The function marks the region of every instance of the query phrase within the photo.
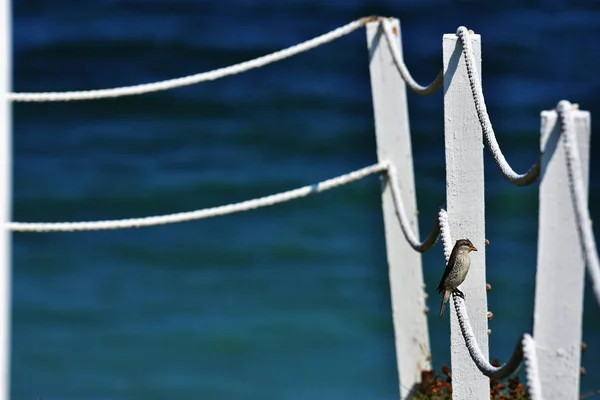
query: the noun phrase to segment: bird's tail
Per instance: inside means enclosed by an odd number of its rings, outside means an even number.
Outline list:
[[[444,312],[445,306],[448,300],[450,295],[450,291],[446,290],[443,293],[442,303],[441,306],[439,316],[442,317]]]

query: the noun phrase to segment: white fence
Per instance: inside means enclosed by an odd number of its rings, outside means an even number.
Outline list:
[[[0,283],[5,290],[0,317],[2,399],[8,399],[8,375],[10,295],[9,231],[49,232],[133,228],[208,218],[276,204],[334,188],[380,172],[385,178],[382,193],[396,347],[401,397],[408,398],[416,390],[422,372],[431,369],[426,304],[420,253],[427,251],[441,235],[446,263],[455,239],[468,237],[479,250],[473,257],[471,269],[461,288],[467,300],[453,296],[454,306],[450,313],[453,399],[489,399],[489,377],[501,379],[514,374],[524,359],[530,395],[534,399],[550,399],[570,399],[579,397],[579,373],[584,269],[587,264],[595,295],[600,306],[600,266],[587,205],[590,115],[562,100],[555,110],[542,112],[540,151],[531,169],[522,175],[514,172],[501,152],[488,116],[480,82],[481,38],[463,27],[442,38],[443,66],[437,78],[429,86],[421,86],[413,80],[403,61],[399,20],[376,17],[362,18],[314,39],[260,58],[217,70],[161,82],[113,89],[52,93],[8,93],[10,42],[7,13],[2,20],[3,81],[0,91],[8,94],[0,109],[3,131],[1,162],[10,166],[9,102],[89,100],[146,93],[209,81],[263,66],[327,43],[366,26],[379,163],[317,184],[265,197],[212,208],[168,215],[108,221],[53,223],[9,222],[10,178],[5,167],[0,178],[1,217],[5,224],[0,241],[5,254]],[[488,315],[486,294],[483,142],[491,153],[500,171],[509,182],[520,187],[540,179],[540,217],[533,336],[527,333],[516,339],[515,351],[505,365],[494,367],[488,361]],[[447,210],[441,209],[437,223],[424,241],[419,241],[411,144],[406,95],[406,87],[425,96],[444,87]],[[564,273],[564,265],[569,265],[569,274]]]

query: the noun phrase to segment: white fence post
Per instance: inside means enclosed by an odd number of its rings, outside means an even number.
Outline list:
[[[10,381],[9,371],[10,359],[10,321],[11,299],[11,277],[10,232],[7,228],[7,223],[10,219],[11,209],[11,177],[12,169],[11,154],[12,150],[11,129],[11,108],[7,97],[11,87],[11,51],[12,47],[10,22],[11,18],[11,1],[4,1],[0,11],[0,91],[2,98],[0,102],[0,210],[0,222],[3,226],[0,230],[0,386],[0,400],[9,399]]]
[[[538,363],[544,399],[552,400],[579,398],[579,388],[585,265],[577,231],[576,219],[571,197],[564,149],[561,137],[561,125],[556,111],[542,111],[541,116],[541,149],[543,153],[539,197],[539,225],[534,317],[534,338],[537,348]],[[580,156],[586,194],[588,189],[590,130],[590,113],[582,111],[573,111],[573,124]]]
[[[471,267],[465,281],[460,287],[466,298],[466,306],[476,339],[484,355],[488,358],[488,336],[485,257],[484,179],[483,146],[482,130],[477,117],[466,69],[461,42],[455,34],[446,34],[443,38],[444,98],[444,123],[445,129],[447,204],[450,229],[454,241],[463,238],[469,238],[479,251],[471,253]],[[451,327],[451,354],[453,397],[455,400],[468,399],[489,399],[489,379],[480,372],[470,357],[460,330],[454,307],[450,306],[447,311],[450,315]],[[481,44],[479,35],[471,35],[477,70],[481,71]],[[445,266],[440,263],[438,272],[441,278]]]
[[[431,369],[429,339],[427,324],[424,285],[421,260],[421,254],[412,249],[403,234],[395,210],[390,185],[385,185],[382,194],[382,202],[385,230],[397,361],[401,398],[407,398],[421,379],[421,371]],[[397,176],[403,201],[412,229],[418,233],[418,227],[412,156],[405,83],[402,79],[395,65],[381,25],[377,22],[372,22],[366,25],[376,137],[379,160],[392,162],[398,171]],[[402,55],[399,21],[395,18],[392,22],[392,29],[398,41],[393,44],[399,47]]]

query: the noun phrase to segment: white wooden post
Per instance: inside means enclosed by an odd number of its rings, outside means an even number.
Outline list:
[[[431,369],[429,339],[427,324],[424,285],[421,260],[421,254],[412,249],[403,235],[395,210],[390,186],[385,184],[382,194],[382,202],[386,240],[397,361],[401,398],[406,399],[421,379],[421,371]],[[396,168],[403,202],[413,230],[418,234],[418,227],[412,156],[405,83],[396,68],[380,22],[371,22],[366,26],[376,137],[379,160],[392,162]],[[392,23],[393,31],[398,40],[393,44],[399,47],[402,55],[399,20],[394,19]]]
[[[534,322],[533,332],[536,345],[541,384],[545,399],[552,400],[579,398],[579,388],[585,265],[577,231],[576,219],[570,191],[564,149],[561,137],[561,128],[556,111],[542,111],[541,116],[541,149],[543,153],[539,197],[539,222],[537,267],[536,276]],[[589,168],[590,113],[582,111],[573,111],[573,123],[583,171],[582,171],[587,196]]]
[[[466,298],[466,306],[476,339],[484,355],[488,358],[488,333],[485,258],[484,179],[483,148],[482,130],[478,120],[470,87],[463,55],[461,42],[455,34],[445,34],[443,38],[444,98],[445,151],[446,159],[447,209],[451,233],[454,241],[463,238],[469,238],[479,251],[471,253],[471,267],[465,281],[460,287]],[[451,353],[453,400],[489,398],[489,379],[480,372],[470,357],[460,330],[454,307],[450,305],[449,309],[451,328]],[[479,35],[471,35],[477,70],[481,71],[481,44]],[[439,274],[441,278],[445,267],[442,262],[439,267]]]
[[[5,0],[0,10],[0,93],[2,97],[0,104],[0,222],[3,226],[0,230],[0,386],[0,400],[5,400],[9,398],[10,332],[11,276],[10,233],[6,228],[6,223],[10,220],[11,210],[11,176],[12,170],[11,153],[12,149],[11,138],[11,110],[7,95],[11,86],[11,31],[10,27],[11,15],[11,1]]]

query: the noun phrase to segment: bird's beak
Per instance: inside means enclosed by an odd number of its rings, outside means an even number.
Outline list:
[[[472,251],[477,251],[477,248],[475,246],[471,246],[469,250]]]

